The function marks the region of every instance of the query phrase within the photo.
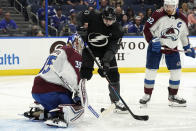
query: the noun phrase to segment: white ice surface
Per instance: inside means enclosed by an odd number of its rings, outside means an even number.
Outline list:
[[[149,115],[149,121],[140,121],[133,119],[130,114],[122,115],[110,113],[100,119],[95,118],[87,109],[84,117],[81,121],[76,123],[65,129],[61,128],[53,128],[46,125],[42,122],[34,122],[26,119],[18,114],[21,114],[29,109],[29,105],[33,102],[31,95],[31,89],[33,82],[34,76],[18,76],[0,77],[0,131],[43,131],[47,130],[52,131],[52,130],[83,131],[196,131],[196,73],[183,73],[180,86],[179,95],[184,97],[187,101],[187,108],[174,108],[168,107],[168,92],[167,90],[169,78],[169,73],[159,73],[157,76],[155,87],[150,103],[147,108],[140,108],[138,101],[143,95],[143,86],[144,76],[143,72],[138,74],[121,74],[121,95],[122,97],[128,105],[132,112],[138,115]],[[89,99],[89,103],[96,111],[100,113],[99,111],[101,107],[108,107],[110,104],[108,93],[108,89],[106,80],[101,78],[97,75],[94,75],[91,81],[87,81],[87,88]]]

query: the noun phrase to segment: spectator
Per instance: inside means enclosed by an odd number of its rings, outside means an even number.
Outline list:
[[[62,29],[64,25],[65,26],[68,22],[68,18],[64,15],[62,15],[62,10],[60,7],[56,9],[57,14],[52,16],[51,22],[51,26],[55,27],[58,31],[59,33]]]
[[[134,16],[135,18],[134,10],[132,8],[128,8],[126,12],[127,18],[128,16],[128,21],[133,22],[134,22]]]
[[[73,6],[74,7],[78,5],[83,5],[83,0],[67,0],[67,4]]]
[[[84,4],[88,7],[90,6],[94,8],[96,7],[96,1],[98,0],[84,0]]]
[[[152,14],[152,8],[148,8],[147,7],[146,12],[144,19],[144,21],[145,23]]]
[[[37,13],[39,21],[40,26],[43,28],[45,28],[45,0],[43,0],[42,5],[42,7],[38,9]]]
[[[122,7],[124,4],[124,0],[109,0],[110,5],[114,7],[118,7],[118,6]]]
[[[144,25],[146,21],[145,21],[143,12],[139,12],[138,15],[139,16],[141,17],[141,24],[143,24]]]
[[[108,0],[101,0],[100,3],[100,11],[102,12],[109,4]]]
[[[0,29],[3,29],[4,32],[6,32],[10,30],[16,30],[17,29],[17,25],[16,25],[15,21],[10,18],[10,14],[8,11],[6,14],[5,12],[5,16],[4,19],[0,21]]]
[[[126,14],[124,14],[122,18],[121,24],[123,28],[123,32],[126,33],[128,33],[128,27],[133,26],[133,23],[128,21],[128,18]]]
[[[191,27],[195,24],[196,24],[196,7],[193,8],[193,13],[189,14],[188,17],[188,23],[189,23]]]
[[[122,19],[123,13],[122,12],[122,8],[121,7],[117,7],[115,11],[116,15],[116,19],[118,23],[120,23]]]
[[[141,35],[143,34],[143,29],[144,25],[141,24],[141,17],[140,16],[136,16],[135,19],[135,24],[132,24],[134,25],[128,28],[128,33],[133,33],[140,36]]]
[[[35,25],[31,26],[31,27],[29,31],[27,31],[26,36],[31,36],[32,37],[36,36],[41,37],[39,36],[44,36],[41,30],[42,29],[38,29],[40,28],[36,25]]]
[[[72,9],[68,12],[70,12],[70,17],[78,15],[76,13],[76,10],[74,9]]]
[[[192,10],[194,6],[194,0],[188,0],[190,1],[186,4],[188,4],[188,8]]]
[[[40,0],[26,0],[26,3],[27,7],[26,8],[28,16],[28,18],[31,22],[31,16],[32,18],[31,14],[31,10],[33,5],[35,5],[39,6],[40,2]]]
[[[38,14],[39,22],[41,23],[39,23],[42,28],[45,28],[45,0],[43,0],[42,5],[42,7],[38,9],[37,16]],[[48,21],[50,25],[51,16],[52,17],[54,15],[56,15],[56,11],[55,11],[54,7],[50,6],[48,6]]]
[[[185,16],[188,16],[189,13],[188,10],[189,12],[188,5],[187,3],[182,3],[182,11]]]
[[[70,21],[70,25],[69,23],[68,28],[69,26],[68,31],[70,35],[76,33],[77,32],[76,27],[76,16],[72,16]]]
[[[52,18],[52,16],[56,15],[56,11],[55,8],[50,4],[53,2],[49,2],[51,3],[48,3],[48,25],[52,24],[50,23]]]

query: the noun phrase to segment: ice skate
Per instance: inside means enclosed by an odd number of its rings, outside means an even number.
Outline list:
[[[151,95],[147,94],[146,94],[140,99],[139,103],[142,105],[140,107],[142,108],[147,106],[147,104],[150,100],[151,99]]]
[[[119,101],[118,101],[114,103],[115,105],[114,113],[123,114],[127,114],[128,112],[127,108],[124,106],[124,104]]]
[[[181,99],[178,95],[169,95],[168,99],[169,101],[169,106],[174,107],[186,107],[186,99],[185,101],[182,97]]]

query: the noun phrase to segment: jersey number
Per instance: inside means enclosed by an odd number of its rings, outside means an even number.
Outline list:
[[[149,24],[153,24],[154,20],[154,18],[150,17],[149,17],[147,21]]]
[[[75,65],[76,63],[75,67],[80,69],[81,67],[82,62],[78,61],[75,61]]]
[[[52,55],[48,57],[44,65],[40,71],[40,73],[44,74],[48,72],[50,69],[50,65],[54,64],[53,63],[52,59],[53,60],[56,60],[57,56],[54,56]]]

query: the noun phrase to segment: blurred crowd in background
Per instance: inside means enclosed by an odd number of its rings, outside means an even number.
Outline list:
[[[85,32],[88,26],[82,24],[81,20],[82,12],[86,10],[100,12],[107,6],[109,5],[114,7],[116,12],[117,17],[117,21],[122,25],[124,32],[126,36],[142,36],[143,30],[144,25],[147,20],[155,10],[161,8],[163,5],[163,0],[48,0],[48,6],[46,7],[46,1],[44,0],[0,0],[0,36],[35,36],[40,37],[48,35],[49,36],[67,36],[72,34],[76,32]],[[188,24],[191,36],[196,36],[196,0],[180,0],[179,11],[183,13],[188,17]],[[47,16],[46,18],[45,8],[48,10]]]

